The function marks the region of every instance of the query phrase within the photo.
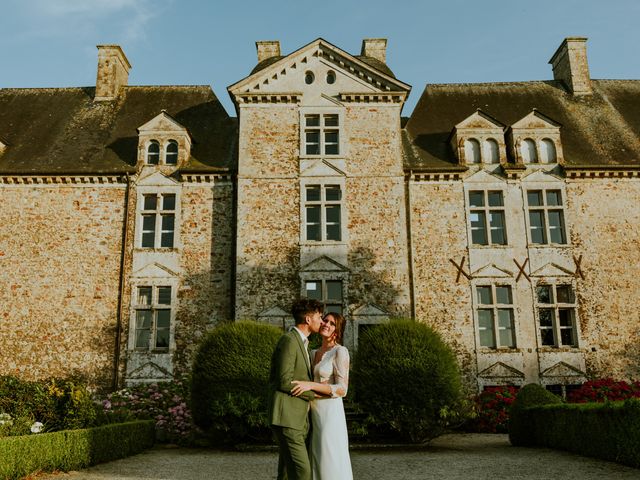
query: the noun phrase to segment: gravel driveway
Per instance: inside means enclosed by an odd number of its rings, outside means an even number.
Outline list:
[[[427,447],[416,449],[385,448],[365,449],[355,448],[351,454],[355,479],[423,480],[428,479],[560,479],[566,480],[640,479],[640,470],[608,462],[575,455],[555,450],[511,447],[506,435],[468,434],[450,434],[438,438]],[[96,466],[83,471],[39,476],[38,480],[246,480],[271,480],[276,478],[277,454],[273,452],[226,452],[211,450],[158,447],[132,457]]]

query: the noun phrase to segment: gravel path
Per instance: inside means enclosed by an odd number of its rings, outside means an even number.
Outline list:
[[[511,447],[506,435],[468,434],[450,434],[438,438],[427,447],[417,449],[379,448],[366,450],[356,449],[351,452],[355,480],[368,479],[418,480],[435,479],[561,479],[565,480],[640,479],[640,470],[612,463],[553,450]],[[96,466],[83,471],[39,476],[38,480],[246,480],[271,480],[276,478],[277,454],[273,452],[226,452],[211,450],[157,447],[133,457]]]

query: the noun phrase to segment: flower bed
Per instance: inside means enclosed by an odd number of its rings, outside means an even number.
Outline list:
[[[573,403],[601,402],[608,401],[620,401],[632,398],[640,398],[640,382],[629,383],[624,381],[616,381],[610,378],[600,379],[591,380],[585,383],[578,389],[570,393],[567,398],[568,402]]]
[[[475,398],[476,412],[476,416],[471,425],[472,430],[484,433],[506,433],[508,429],[509,415],[511,406],[515,400],[519,388],[514,386],[497,386],[493,387],[488,387]]]

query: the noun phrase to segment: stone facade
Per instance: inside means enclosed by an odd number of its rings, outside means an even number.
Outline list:
[[[320,38],[284,57],[277,41],[257,42],[258,64],[249,75],[228,88],[238,119],[229,118],[208,87],[128,87],[129,63],[119,46],[100,46],[96,92],[91,99],[89,89],[0,90],[0,196],[1,200],[0,260],[5,266],[0,275],[0,373],[33,378],[81,373],[101,388],[170,379],[188,371],[198,339],[220,322],[251,319],[285,328],[293,322],[288,312],[292,300],[304,294],[319,299],[348,318],[344,344],[355,351],[363,329],[396,317],[412,317],[437,329],[456,352],[468,392],[492,385],[537,382],[562,391],[593,377],[639,378],[640,277],[635,259],[640,246],[640,130],[630,105],[640,105],[640,81],[594,81],[589,78],[585,39],[569,37],[552,57],[554,82],[428,86],[408,121],[400,117],[410,86],[397,79],[386,63],[386,39],[365,39],[361,55],[350,55]],[[35,140],[24,132],[42,120],[53,126]],[[3,115],[5,105],[25,114]]]

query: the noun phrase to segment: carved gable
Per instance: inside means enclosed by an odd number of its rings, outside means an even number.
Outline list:
[[[518,121],[511,125],[512,130],[516,130],[525,129],[529,130],[536,129],[536,130],[543,129],[554,131],[554,132],[560,128],[560,124],[556,122],[534,109],[534,110]]]
[[[158,115],[138,128],[138,169],[148,166],[165,170],[171,170],[185,163],[190,155],[192,142],[189,131],[163,109]],[[156,148],[158,153],[153,159],[149,156],[150,148]],[[157,147],[152,147],[153,143]]]
[[[496,362],[496,363],[485,369],[479,373],[479,377],[486,378],[511,378],[515,377],[519,378],[523,378],[525,377],[524,373],[516,369],[501,362]]]
[[[141,278],[150,279],[157,278],[178,277],[178,274],[167,267],[162,265],[158,263],[153,263],[143,267],[132,273],[131,278]]]
[[[172,380],[172,374],[164,368],[153,362],[149,361],[140,366],[127,374],[127,379],[131,381],[151,380],[155,381],[162,380]]]
[[[321,256],[302,267],[301,272],[348,272],[347,268],[339,263],[326,256]]]
[[[478,110],[468,117],[460,122],[455,127],[456,129],[461,130],[490,131],[501,133],[505,127],[504,125],[489,115],[478,109]]]
[[[564,362],[559,362],[551,367],[550,367],[543,371],[541,375],[544,377],[585,377],[585,373],[579,370],[579,369]]]
[[[531,277],[561,277],[574,276],[574,272],[566,268],[564,268],[554,263],[547,263],[530,274]]]
[[[489,264],[491,265],[486,265],[478,269],[471,274],[472,278],[509,278],[513,277],[513,272],[500,268],[493,264]]]

